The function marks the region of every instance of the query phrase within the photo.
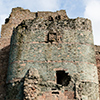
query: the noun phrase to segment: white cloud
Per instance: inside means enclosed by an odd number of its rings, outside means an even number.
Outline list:
[[[96,45],[100,45],[100,0],[85,0],[86,8],[85,7],[84,17],[86,17],[90,19],[91,19],[93,28],[94,42]]]
[[[39,1],[41,9],[48,10],[57,10],[59,8],[59,4],[60,3],[56,2],[60,0],[41,0]]]

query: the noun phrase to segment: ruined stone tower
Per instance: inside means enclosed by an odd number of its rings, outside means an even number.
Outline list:
[[[82,18],[70,19],[67,17],[66,12],[62,10],[57,12],[42,12],[32,13],[27,10],[25,11],[28,12],[23,14],[23,15],[28,13],[32,16],[29,18],[24,18],[27,20],[23,20],[19,25],[20,20],[16,21],[15,20],[16,24],[11,25],[12,29],[9,35],[8,34],[9,38],[12,34],[11,40],[9,57],[9,61],[7,77],[6,82],[7,87],[7,91],[6,100],[99,100],[99,93],[97,69],[96,64],[94,47],[93,40],[91,24],[91,21],[87,19]],[[7,25],[12,17],[10,15],[10,18],[6,20],[6,25]],[[7,32],[3,32],[2,31],[3,35],[1,35],[6,37]],[[21,19],[22,21],[23,17],[17,17]],[[23,13],[23,8],[17,8],[22,10]],[[13,21],[10,22],[13,23]],[[4,25],[3,28],[5,27]]]

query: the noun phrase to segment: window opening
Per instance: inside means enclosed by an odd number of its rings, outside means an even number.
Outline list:
[[[52,92],[52,94],[59,94],[59,92]]]
[[[49,21],[53,21],[53,17],[49,16],[48,19]]]
[[[61,16],[59,15],[55,17],[55,19],[60,20],[61,18]]]
[[[36,19],[38,17],[38,13],[36,11]]]
[[[64,73],[66,72],[62,70],[58,71],[56,71],[57,80],[57,84],[60,84],[64,86],[68,86],[71,80],[71,78],[69,74],[68,73]]]
[[[55,33],[48,33],[47,38],[47,42],[52,42],[50,43],[54,42],[57,42],[57,34]]]

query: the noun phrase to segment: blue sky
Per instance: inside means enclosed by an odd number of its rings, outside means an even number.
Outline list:
[[[0,32],[1,30],[1,25],[4,24],[5,20],[5,18],[7,18],[11,12],[11,9],[15,7],[21,7],[25,9],[28,9],[33,12],[40,11],[54,11],[58,10],[65,9],[67,14],[70,17],[68,18],[73,18],[82,17],[90,19],[92,22],[93,32],[94,40],[94,44],[99,45],[100,45],[100,24],[99,26],[100,22],[100,0],[0,0]]]

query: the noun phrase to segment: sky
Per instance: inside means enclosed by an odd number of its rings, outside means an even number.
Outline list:
[[[25,9],[28,9],[33,12],[40,11],[51,11],[62,10],[60,9],[66,10],[66,12],[69,18],[74,18],[81,17],[90,19],[92,21],[92,25],[94,40],[94,44],[96,45],[100,45],[100,24],[99,26],[100,22],[100,0],[0,0],[0,32],[1,30],[1,25],[5,23],[5,19],[9,17],[9,15],[11,12],[12,8],[19,7],[21,7]]]

